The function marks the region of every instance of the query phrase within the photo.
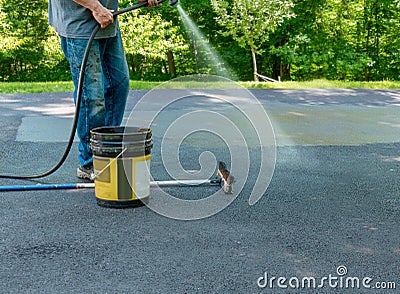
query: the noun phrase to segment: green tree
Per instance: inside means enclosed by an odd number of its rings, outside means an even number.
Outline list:
[[[274,31],[286,18],[290,18],[294,16],[292,12],[293,3],[289,0],[261,0],[257,1],[247,0],[233,0],[231,4],[224,0],[211,0],[214,8],[217,14],[217,21],[220,25],[225,27],[224,35],[230,35],[238,42],[239,46],[250,49],[251,53],[253,66],[254,80],[258,81],[257,70],[257,62],[256,55],[265,51],[264,46],[269,38],[269,33]]]
[[[188,46],[179,32],[179,28],[173,25],[172,21],[165,21],[160,14],[152,12],[144,13],[138,10],[120,16],[120,23],[125,49],[130,67],[133,74],[140,73],[142,78],[150,66],[154,68],[158,67],[158,72],[162,72],[167,73],[171,76],[176,75],[176,69],[174,55],[180,51],[187,50]]]
[[[0,17],[3,28],[1,32],[2,36],[0,43],[1,52],[0,56],[2,63],[1,67],[3,79],[16,79],[15,74],[23,72],[30,72],[37,67],[44,58],[44,45],[49,35],[49,31],[47,23],[47,0],[0,0]]]
[[[399,1],[385,0],[296,0],[294,10],[296,17],[287,21],[272,34],[270,48],[265,58],[268,64],[277,65],[273,72],[279,72],[279,66],[290,70],[286,75],[292,79],[301,80],[317,78],[322,78],[346,80],[369,80],[398,79],[400,61],[398,51],[400,44],[399,36],[397,32],[400,26]]]
[[[400,25],[400,2],[397,0],[366,0],[362,1],[363,9],[361,16],[358,20],[361,26],[360,34],[362,35],[363,52],[369,57],[370,61],[365,71],[365,80],[376,79],[399,79],[400,67],[399,69],[400,57],[398,51],[400,47],[400,40],[398,32]]]

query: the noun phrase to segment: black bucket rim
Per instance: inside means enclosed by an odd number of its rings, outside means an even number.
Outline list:
[[[153,146],[152,133],[151,128],[127,126],[101,126],[91,130],[90,144],[90,148],[93,152],[94,155],[101,156],[116,156],[124,151],[123,157],[137,155],[149,155]]]
[[[151,134],[153,129],[144,127],[123,126],[103,126],[101,127],[97,127],[90,130],[90,133],[96,135],[106,135],[125,136],[130,135],[147,134]],[[107,130],[115,130],[113,131],[105,132]]]
[[[90,131],[91,133],[90,140],[92,143],[97,142],[101,142],[104,144],[113,144],[113,142],[122,143],[127,143],[136,142],[147,141],[152,139],[152,131],[150,128],[138,127],[125,127],[121,126],[121,127],[104,126],[95,128]]]
[[[122,147],[112,147],[98,146],[92,145],[90,146],[92,150],[94,155],[102,156],[107,155],[111,155],[115,156],[121,153],[122,153],[122,158],[127,157],[129,157],[133,155],[147,155],[151,153],[151,149],[153,148],[153,144],[150,145],[146,146],[145,146],[139,150],[140,149],[134,149],[130,148],[126,149]]]

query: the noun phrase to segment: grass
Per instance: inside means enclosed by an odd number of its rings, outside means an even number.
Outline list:
[[[317,80],[311,80],[313,81],[297,82],[283,82],[279,83],[265,82],[242,82],[241,85],[247,88],[268,88],[291,89],[298,89],[321,88],[336,88],[359,89],[400,89],[400,81],[386,81],[368,82],[346,81],[339,81]]]
[[[34,83],[30,82],[0,82],[0,93],[6,93],[10,94],[19,93],[23,94],[26,93],[32,93],[53,92],[69,92],[73,91],[73,86],[72,82],[38,82]]]
[[[375,89],[400,89],[400,81],[361,82],[332,81],[324,80],[312,80],[314,81],[296,82],[283,82],[279,83],[265,82],[238,82],[238,84],[246,88],[289,89],[329,88],[352,88]],[[14,94],[51,92],[73,92],[73,86],[72,82],[39,82],[35,83],[27,82],[0,82],[0,93]],[[161,82],[131,81],[131,89],[137,89],[150,90],[162,84]],[[178,88],[187,87],[196,87],[194,88],[210,87],[210,84],[200,82],[186,83],[183,84],[178,82],[171,85]],[[215,87],[223,87],[223,83],[222,85],[218,85]]]
[[[73,92],[74,87],[72,82],[60,81],[62,82],[0,82],[0,93],[15,94],[33,93],[56,92]],[[131,89],[141,89],[148,90],[153,88],[162,83],[160,82],[153,82],[135,81],[131,81]]]

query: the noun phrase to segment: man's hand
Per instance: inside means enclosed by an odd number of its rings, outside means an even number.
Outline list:
[[[113,23],[114,19],[113,14],[114,10],[110,10],[101,5],[96,8],[97,9],[92,10],[93,17],[94,17],[97,22],[101,25],[101,28],[104,28],[110,24]]]
[[[161,6],[163,4],[157,2],[159,1],[156,0],[148,0],[147,3],[148,1],[148,5],[147,7],[157,6]],[[146,2],[146,0],[138,0],[138,2]]]
[[[114,10],[112,10],[108,9],[101,4],[98,0],[72,0],[75,2],[87,8],[92,11],[93,16],[98,23],[100,24],[101,28],[104,28],[110,24],[113,23],[114,19],[113,14]]]

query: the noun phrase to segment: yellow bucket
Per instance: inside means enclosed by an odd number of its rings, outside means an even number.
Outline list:
[[[115,208],[122,208],[142,206],[149,201],[150,189],[150,165],[152,142],[152,134],[151,129],[146,128],[126,127],[102,127],[91,130],[91,148],[93,151],[93,157],[94,171],[96,176],[95,181],[95,192],[97,204],[101,206]]]

